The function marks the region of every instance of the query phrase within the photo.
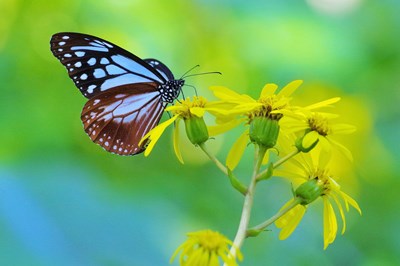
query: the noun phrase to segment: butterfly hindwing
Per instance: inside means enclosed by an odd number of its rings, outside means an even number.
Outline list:
[[[140,140],[153,128],[157,125],[162,115],[165,106],[161,100],[159,92],[155,89],[156,83],[138,83],[119,86],[107,91],[100,93],[88,100],[82,111],[81,118],[83,122],[85,131],[94,142],[102,146],[107,151],[121,155],[133,155],[142,152],[145,148],[145,144],[139,145]]]
[[[52,52],[67,69],[69,75],[84,96],[90,98],[97,94],[122,85],[137,83],[152,82],[163,84],[170,78],[172,74],[167,67],[157,60],[153,61],[160,63],[164,67],[162,72],[161,72],[148,63],[129,52],[118,46],[100,38],[85,34],[62,32],[53,35],[50,42]]]

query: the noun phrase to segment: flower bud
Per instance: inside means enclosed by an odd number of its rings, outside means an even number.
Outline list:
[[[208,130],[203,118],[195,116],[191,116],[191,117],[184,120],[185,121],[185,125],[186,133],[188,137],[192,144],[197,145],[201,144],[208,140],[209,138]]]
[[[305,136],[310,132],[308,131],[307,130],[303,136],[298,138],[295,142],[295,145],[297,149],[301,152],[306,153],[310,152],[318,143],[319,141],[319,139],[318,139],[313,143],[307,147],[304,147],[303,144],[303,140]]]
[[[255,117],[250,123],[250,129],[249,134],[251,141],[263,146],[267,148],[271,148],[275,146],[279,133],[280,127],[277,120],[270,119],[266,117]]]
[[[324,188],[321,182],[316,179],[313,179],[306,182],[301,185],[296,189],[295,194],[297,197],[301,199],[300,205],[307,205],[314,201],[315,200],[320,196],[323,194]]]

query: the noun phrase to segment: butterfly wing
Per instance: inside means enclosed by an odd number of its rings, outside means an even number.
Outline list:
[[[164,84],[172,74],[170,70],[160,62],[156,60],[152,61],[162,64],[164,72],[161,72],[152,67],[152,65],[144,61],[131,53],[116,45],[97,37],[89,35],[77,33],[62,32],[53,35],[50,42],[52,52],[66,68],[70,77],[81,92],[85,97],[90,98],[115,87],[129,84],[149,82],[154,82],[160,84]]]
[[[144,61],[150,65],[150,66],[156,70],[167,80],[175,80],[174,76],[170,69],[164,64],[156,59],[150,58],[148,59],[144,59]]]
[[[119,86],[96,95],[88,100],[83,109],[81,116],[85,130],[93,142],[97,143],[107,151],[121,155],[133,155],[144,151],[146,144],[139,145],[140,139],[158,124],[163,112],[165,105],[162,103],[160,94],[156,89],[157,83],[137,83]]]

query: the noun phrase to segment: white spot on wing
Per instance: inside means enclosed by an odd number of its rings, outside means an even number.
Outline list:
[[[89,42],[90,45],[98,47],[104,47],[102,45],[97,42]]]
[[[88,75],[84,73],[84,75],[83,73],[80,77],[81,80],[86,80],[88,77]]]
[[[96,87],[96,85],[90,85],[88,88],[87,92],[91,94],[92,92],[93,94],[93,91]],[[97,99],[94,101],[94,104],[99,103],[95,101],[101,101]]]
[[[102,69],[96,68],[98,69],[95,69],[93,74],[95,78],[102,78],[106,76],[106,74],[104,70]]]
[[[60,43],[59,41],[59,45],[62,46],[66,44],[66,42],[65,41],[61,41]]]
[[[102,42],[104,45],[110,48],[112,48],[114,47],[110,44],[105,42]]]
[[[125,70],[114,65],[107,65],[106,68],[107,73],[111,75],[115,75],[127,73],[126,72]]]
[[[69,58],[72,57],[72,55],[68,53],[64,54],[64,58],[65,57]]]
[[[142,82],[148,82],[153,80],[150,80],[150,79],[132,74],[128,73],[128,74],[123,75],[115,77],[116,78],[107,79],[101,86],[101,91],[103,91],[109,89],[109,88],[117,86],[121,84],[137,83]]]
[[[70,50],[84,50],[89,51],[87,50],[94,51],[103,52],[107,52],[110,50],[104,47],[99,47],[95,46],[97,47],[91,46],[74,46],[70,48],[72,49]]]
[[[62,39],[66,40],[70,38],[69,36],[63,36]]]
[[[117,95],[113,97],[116,99],[122,98],[126,96],[126,94],[117,94]]]
[[[100,62],[100,64],[106,65],[104,64],[108,64],[111,62],[106,58],[102,58]]]
[[[85,55],[85,52],[81,51],[79,51],[74,53],[77,55],[75,56],[82,57]]]
[[[150,77],[157,81],[161,82],[161,80],[149,70],[143,66],[138,63],[135,62],[131,59],[127,57],[120,55],[115,55],[111,56],[111,58],[115,63],[133,72],[140,73],[143,75]]]
[[[94,66],[92,65],[96,64],[96,59],[95,58],[91,58],[86,62],[91,66]]]
[[[74,66],[77,67],[81,67],[82,65],[83,64],[79,61],[75,63]]]

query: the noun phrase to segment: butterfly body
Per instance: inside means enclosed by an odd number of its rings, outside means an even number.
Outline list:
[[[172,103],[179,95],[184,84],[184,79],[176,79],[167,66],[155,59],[141,59],[116,45],[97,37],[84,34],[63,32],[52,35],[50,43],[52,52],[66,68],[70,77],[80,91],[88,100],[82,111],[81,118],[86,132],[93,142],[97,143],[107,151],[121,155],[133,155],[144,151],[146,143],[139,145],[140,139],[159,123],[166,105]]]

